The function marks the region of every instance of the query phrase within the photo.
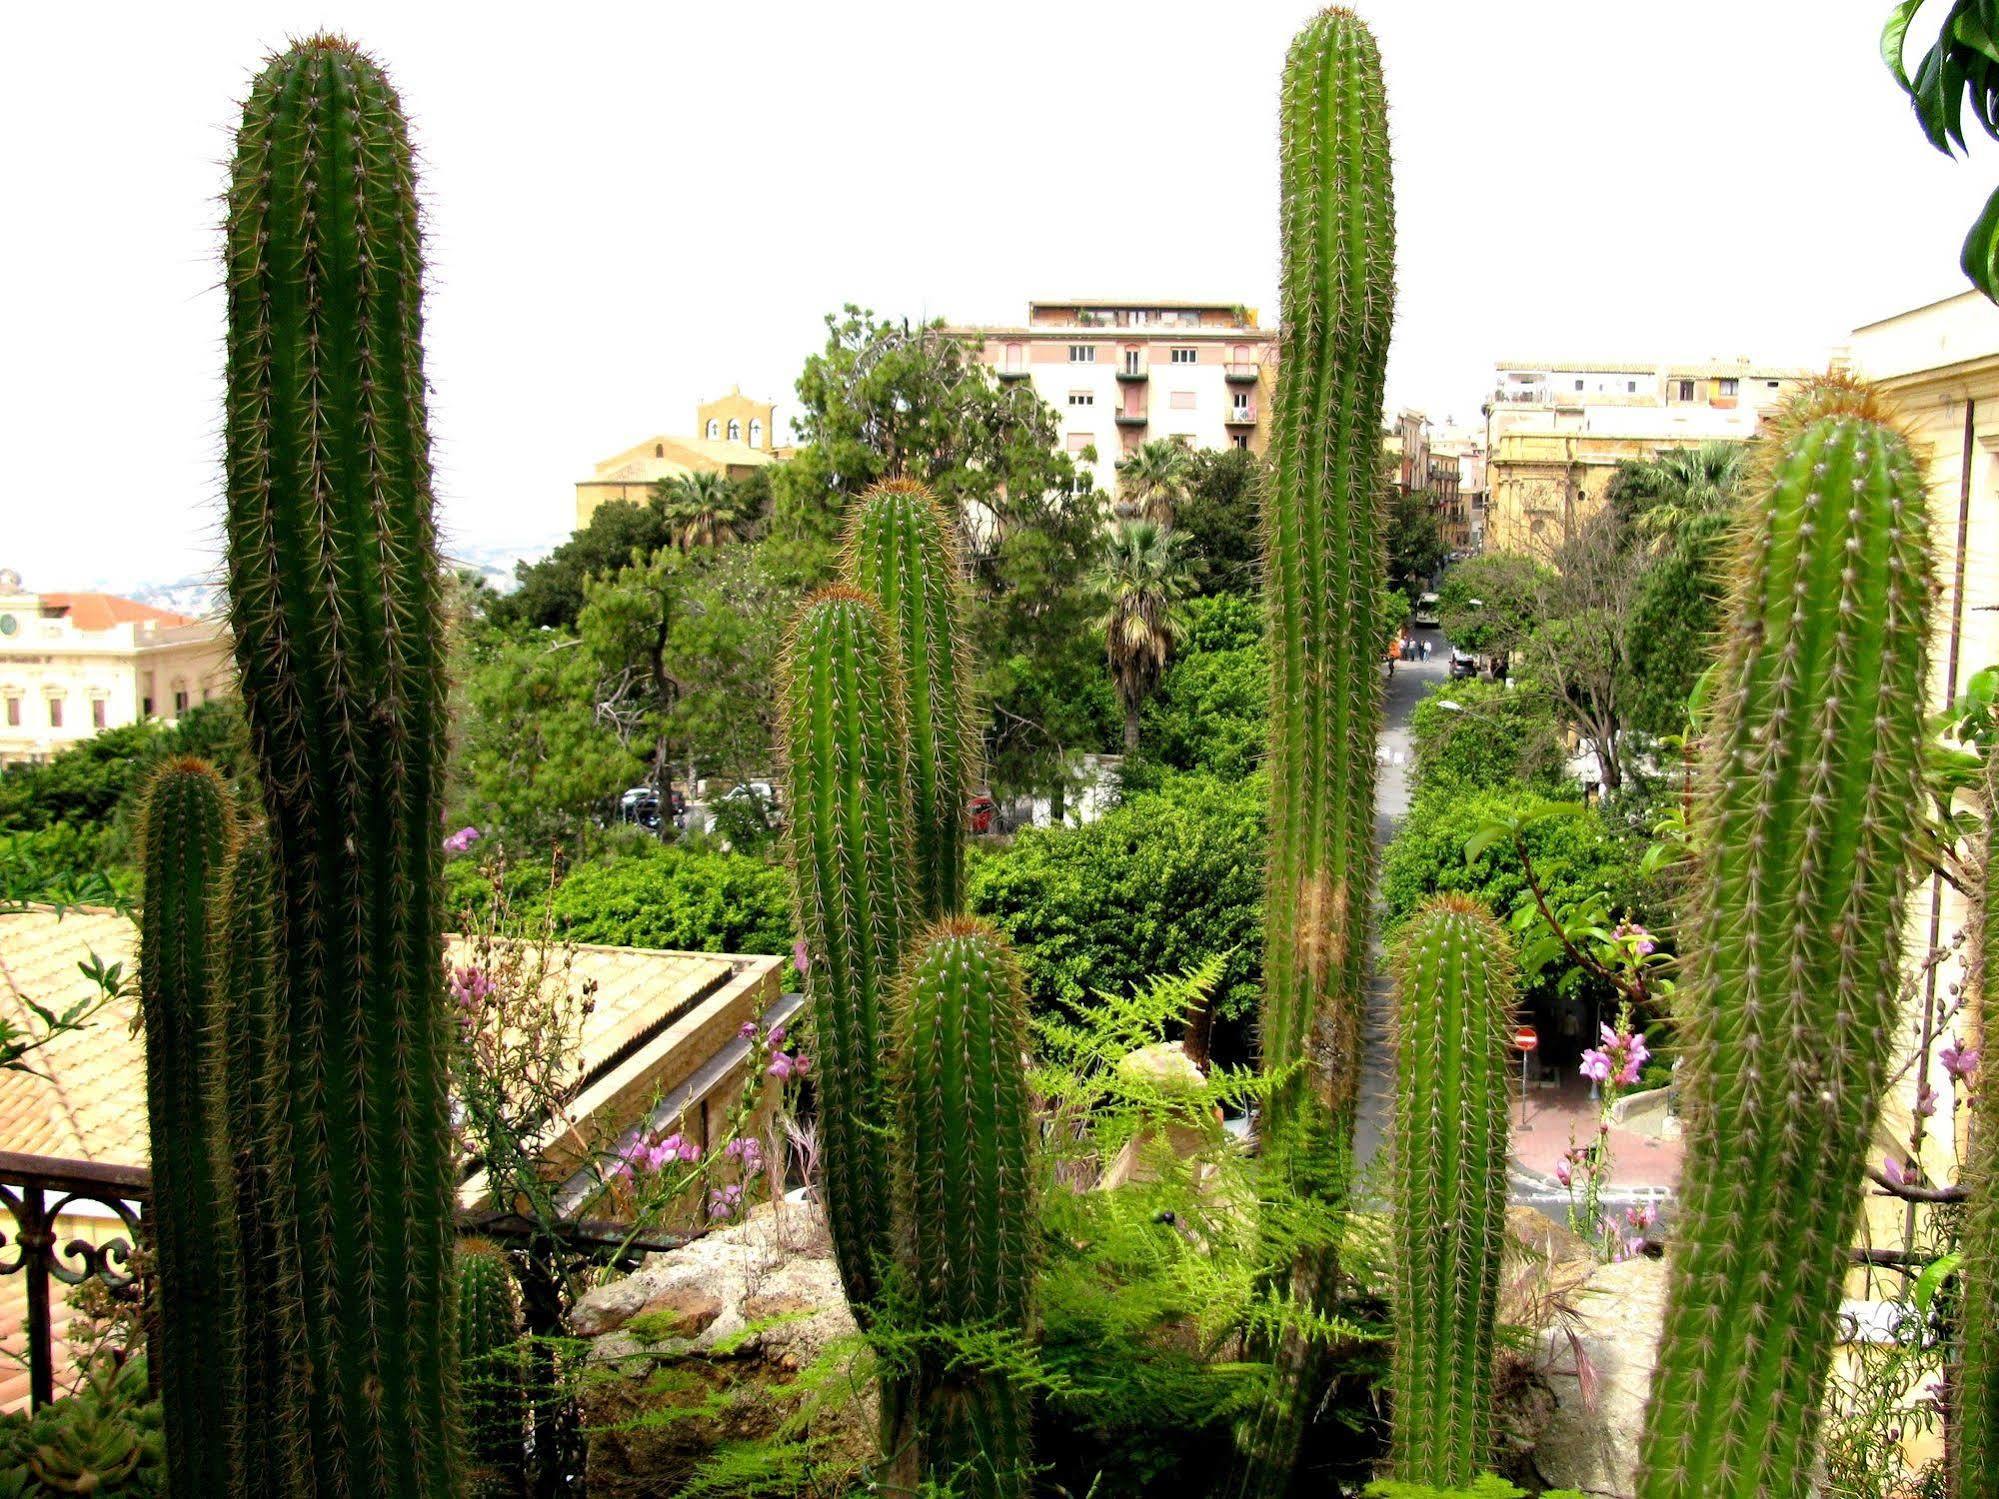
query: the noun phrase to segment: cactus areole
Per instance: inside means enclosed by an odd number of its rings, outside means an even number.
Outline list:
[[[1511,944],[1488,910],[1463,895],[1435,896],[1400,930],[1395,947],[1397,1064],[1392,1151],[1395,1340],[1391,1370],[1393,1467],[1398,1478],[1451,1490],[1468,1486],[1494,1455],[1494,1335],[1505,1224],[1508,1148],[1508,1039],[1516,997]]]
[[[271,844],[276,981],[288,1043],[288,1203],[298,1242],[312,1488],[319,1495],[449,1496],[458,1492],[452,1205],[447,1103],[448,1026],[440,979],[440,785],[445,738],[441,625],[421,342],[421,255],[413,159],[397,94],[373,60],[337,38],[313,37],[272,58],[252,82],[237,134],[227,206],[226,528],[230,618],[240,688],[259,765]]]
[[[1903,909],[1923,800],[1924,697],[1932,584],[1923,473],[1903,437],[1862,388],[1829,381],[1803,393],[1769,437],[1770,472],[1752,495],[1718,672],[1695,823],[1698,858],[1688,935],[1686,1055],[1689,1141],[1661,1352],[1640,1453],[1643,1499],[1746,1499],[1808,1492],[1821,1402],[1861,1193],[1866,1144],[1886,1078],[1899,989]]]

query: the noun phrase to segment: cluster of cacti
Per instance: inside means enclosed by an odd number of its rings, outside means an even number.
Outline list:
[[[913,944],[899,980],[895,1024],[898,1091],[895,1175],[898,1283],[921,1336],[905,1433],[891,1433],[889,1482],[893,1491],[915,1493],[920,1481],[949,1482],[964,1499],[1005,1499],[1026,1494],[1031,1465],[1026,1395],[1003,1370],[968,1359],[951,1335],[1024,1339],[1031,1329],[1035,1234],[1029,1100],[1022,1060],[1027,1044],[1026,1002],[1017,964],[1004,938],[982,922],[957,916],[936,923]]]
[[[225,1495],[234,1492],[240,1427],[236,1406],[240,1337],[236,1296],[240,1256],[233,1220],[217,1219],[216,1207],[232,1200],[231,1165],[224,1144],[221,1098],[210,1082],[221,1073],[222,1036],[214,1022],[213,1001],[219,960],[211,932],[210,893],[220,880],[234,844],[234,821],[227,789],[214,769],[199,759],[176,759],[162,766],[148,784],[143,812],[144,883],[139,965],[147,1064],[147,1106],[151,1129],[152,1193],[150,1219],[155,1259],[158,1326],[154,1342],[172,1487],[176,1493]]]
[[[458,1245],[459,1345],[463,1386],[463,1414],[474,1492],[497,1499],[522,1494],[526,1482],[525,1437],[527,1418],[526,1371],[523,1323],[506,1256],[496,1245],[484,1240],[469,1240]]]
[[[781,746],[790,792],[787,826],[800,936],[807,957],[821,1106],[820,1136],[829,1223],[843,1287],[863,1326],[873,1317],[892,1255],[889,1138],[892,1115],[889,1068],[889,994],[916,912],[906,714],[896,635],[875,600],[851,587],[835,585],[811,599],[796,620],[785,654]]]
[[[956,912],[961,907],[967,816],[974,761],[969,713],[970,673],[962,605],[961,565],[954,522],[931,493],[915,481],[891,480],[870,489],[857,504],[847,535],[847,571],[855,587],[878,601],[900,640],[911,758],[913,848],[922,915],[933,920]]]
[[[1960,1228],[1962,1261],[1957,1343],[1948,1382],[1950,1418],[1947,1445],[1954,1495],[1961,1499],[1992,1494],[1999,1483],[1999,1084],[1999,1058],[1994,1051],[1994,1020],[1999,1011],[1999,882],[1993,856],[1999,844],[1999,745],[1988,745],[1985,784],[1986,823],[1981,870],[1979,923],[1966,1006],[1973,1046],[1984,1054],[1971,1091],[1971,1119],[1964,1181],[1969,1195]]]
[[[1491,1460],[1494,1442],[1494,1335],[1505,1224],[1509,1143],[1508,1043],[1516,998],[1512,945],[1492,915],[1474,899],[1450,893],[1432,898],[1398,933],[1395,944],[1397,1061],[1392,1166],[1394,1221],[1394,1344],[1391,1374],[1393,1470],[1400,1479],[1446,1487],[1466,1486]]]
[[[1770,439],[1770,472],[1754,493],[1716,684],[1696,825],[1698,854],[1685,986],[1688,1147],[1664,1335],[1640,1458],[1646,1499],[1721,1499],[1806,1491],[1870,1130],[1885,1082],[1899,987],[1903,906],[1923,799],[1924,705],[1931,584],[1924,477],[1904,438],[1860,388],[1826,381],[1790,408]]]
[[[280,1076],[286,1054],[274,989],[269,844],[260,826],[242,834],[214,904],[218,954],[217,984],[211,1022],[221,1036],[220,1074],[205,1085],[222,1099],[222,1137],[234,1176],[238,1260],[235,1296],[240,1337],[236,1416],[240,1427],[242,1471],[275,1485],[298,1470],[300,1454],[295,1437],[303,1393],[294,1363],[299,1326],[295,1252],[288,1223],[277,1209],[280,1174],[286,1163],[286,1112]]]
[[[1280,125],[1282,193],[1282,345],[1268,481],[1263,488],[1263,543],[1271,668],[1269,776],[1271,802],[1261,1038],[1264,1068],[1278,1080],[1261,1113],[1261,1146],[1275,1173],[1304,1197],[1335,1204],[1342,1200],[1357,1091],[1369,957],[1367,930],[1373,864],[1375,753],[1381,714],[1379,582],[1385,563],[1377,484],[1385,373],[1394,303],[1394,215],[1384,83],[1376,40],[1358,16],[1337,6],[1310,20],[1292,42],[1283,73]],[[1277,1492],[1287,1483],[1310,1398],[1311,1358],[1301,1339],[1280,1346],[1275,1393],[1241,1432],[1246,1492]],[[1292,1269],[1289,1292],[1315,1306],[1331,1291],[1330,1253],[1307,1252]]]

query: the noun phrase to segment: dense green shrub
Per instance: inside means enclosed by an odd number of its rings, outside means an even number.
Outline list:
[[[570,872],[554,894],[553,911],[557,935],[566,941],[709,952],[780,954],[792,951],[789,881],[784,869],[745,855],[684,851],[664,846],[654,856],[585,864]]]
[[[104,873],[120,895],[137,896],[138,874],[125,857],[129,845],[110,828],[100,824],[76,824],[64,822],[30,831],[0,834],[0,891],[72,887],[94,874]]]
[[[1091,824],[1023,831],[1008,848],[975,854],[969,877],[969,907],[1005,930],[1020,952],[1031,997],[1038,1005],[1085,1000],[1094,991],[1125,992],[1158,975],[1186,971],[1211,954],[1228,954],[1218,994],[1218,1011],[1227,1017],[1248,1011],[1260,980],[1265,793],[1259,778],[1232,785],[1212,776],[1168,775],[1156,790],[1139,793]]]
[[[1525,788],[1463,792],[1450,787],[1419,796],[1384,857],[1379,888],[1388,926],[1392,928],[1408,917],[1425,896],[1437,891],[1461,891],[1479,899],[1505,920],[1529,893],[1519,858],[1508,841],[1496,841],[1467,862],[1465,846],[1488,821],[1533,809],[1547,813],[1528,826],[1523,839],[1549,901],[1558,906],[1603,891],[1613,912],[1656,926],[1653,893],[1638,868],[1643,849],[1582,801],[1550,798]],[[1542,999],[1579,977],[1575,969],[1556,963],[1522,986],[1524,1000]]]
[[[168,1490],[160,1405],[148,1392],[145,1361],[134,1357],[121,1365],[101,1355],[86,1369],[75,1391],[34,1413],[18,1412],[0,1415],[0,1499],[23,1499],[86,1494],[112,1499],[116,1496],[160,1496]]]
[[[1127,788],[1134,791],[1157,787],[1161,770],[1204,771],[1231,781],[1247,777],[1261,760],[1267,736],[1268,658],[1262,646],[1263,612],[1257,600],[1237,594],[1221,593],[1191,600],[1173,661],[1143,713],[1140,762],[1128,767]]]
[[[1422,791],[1436,791],[1448,785],[1462,792],[1519,786],[1559,793],[1565,764],[1553,702],[1546,694],[1532,689],[1479,680],[1440,682],[1415,706],[1411,719],[1414,783]]]

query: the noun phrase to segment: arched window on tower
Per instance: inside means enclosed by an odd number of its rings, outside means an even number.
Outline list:
[[[720,435],[720,425],[718,420],[711,418],[706,425],[706,436],[708,440],[717,440]]]
[[[728,439],[733,442],[740,442],[742,438],[742,425],[739,419],[730,419],[728,426]]]
[[[749,428],[750,437],[749,441],[752,448],[761,448],[763,444],[763,437],[764,427],[761,419],[752,419]]]

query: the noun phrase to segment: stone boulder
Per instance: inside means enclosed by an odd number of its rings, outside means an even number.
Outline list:
[[[1558,1315],[1539,1332],[1542,1376],[1553,1397],[1553,1406],[1535,1438],[1532,1462],[1536,1476],[1549,1486],[1573,1488],[1594,1499],[1632,1499],[1643,1420],[1660,1344],[1667,1289],[1667,1267],[1664,1260],[1642,1256],[1597,1268],[1564,1304],[1573,1312]]]
[[[571,1316],[571,1332],[592,1342],[581,1410],[589,1440],[588,1481],[593,1499],[665,1499],[680,1492],[703,1462],[731,1443],[769,1440],[787,1422],[799,1421],[829,1472],[857,1465],[873,1452],[875,1416],[872,1382],[858,1376],[867,1362],[842,1292],[821,1210],[813,1203],[762,1204],[743,1222],[703,1236],[680,1250],[648,1256],[637,1271],[582,1297]],[[799,1385],[802,1370],[851,1359],[857,1378],[814,1381],[810,1392]]]

